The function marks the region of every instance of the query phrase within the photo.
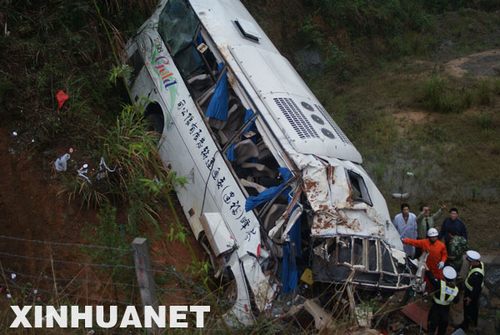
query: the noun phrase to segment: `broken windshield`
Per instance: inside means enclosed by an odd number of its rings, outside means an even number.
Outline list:
[[[191,45],[195,35],[199,22],[193,11],[184,0],[170,0],[166,5],[159,18],[159,23],[158,30],[162,38],[169,48],[173,56],[175,56],[181,51]]]
[[[170,0],[167,4],[160,16],[158,30],[162,38],[173,56],[177,66],[184,77],[188,77],[200,70],[203,65],[203,61],[194,43],[195,36],[199,36],[198,31],[199,22],[193,11],[185,1],[181,0]]]
[[[352,201],[360,201],[365,203],[371,206],[373,205],[364,180],[361,175],[349,169],[347,172],[349,180],[351,186],[352,196]]]

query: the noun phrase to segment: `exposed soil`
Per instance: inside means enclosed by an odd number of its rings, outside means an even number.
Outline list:
[[[60,193],[60,182],[51,167],[52,163],[28,150],[23,151],[17,143],[18,139],[5,129],[0,129],[0,260],[3,272],[0,276],[0,301],[7,302],[4,298],[8,287],[14,298],[19,299],[19,290],[14,289],[32,285],[40,290],[36,297],[44,301],[54,298],[51,293],[53,286],[50,258],[67,262],[91,263],[92,259],[88,253],[77,247],[62,247],[40,243],[4,239],[1,235],[30,240],[94,244],[90,237],[82,234],[98,223],[96,210],[80,208],[77,202],[69,203],[66,195]],[[69,280],[57,283],[71,297],[84,296],[92,302],[101,301],[127,301],[139,292],[118,292],[110,282],[111,271],[103,271],[99,268],[86,267],[81,265],[55,262],[54,271],[57,280],[64,278]],[[183,244],[177,241],[169,242],[165,238],[173,214],[166,210],[161,215],[160,230],[166,233],[154,238],[159,233],[151,227],[142,233],[150,238],[150,248],[153,267],[160,270],[169,267],[183,276],[189,277],[193,260],[203,258],[201,249],[195,239],[188,233],[187,243]],[[185,287],[181,289],[183,283],[177,278],[170,278],[160,284],[159,296],[170,303],[186,303],[188,296]],[[127,274],[133,281],[127,285],[134,285],[134,269],[127,269]],[[184,222],[182,211],[177,203],[178,217]],[[15,280],[9,278],[13,272],[17,276]],[[127,216],[118,214],[118,221]]]
[[[45,173],[51,170],[43,160],[29,152],[18,152],[11,140],[12,136],[4,129],[0,129],[0,197],[0,225],[2,235],[6,235],[39,240],[74,242],[81,242],[79,233],[83,225],[89,222],[95,222],[95,214],[91,211],[83,211],[67,203],[66,199],[57,196],[58,190],[58,184]],[[14,253],[34,256],[41,253],[34,243],[15,242],[4,240],[0,240],[1,249]],[[27,261],[26,265],[34,270],[34,265]],[[58,255],[66,258],[71,255]]]
[[[405,126],[403,125],[420,124],[425,123],[432,120],[434,116],[430,113],[422,110],[405,109],[393,113],[393,115],[396,120],[400,125]]]
[[[469,75],[477,77],[483,77],[500,76],[500,49],[495,49],[473,54],[450,61],[444,65],[448,74],[457,77],[462,77],[465,75]]]

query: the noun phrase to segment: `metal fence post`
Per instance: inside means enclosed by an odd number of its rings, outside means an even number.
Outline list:
[[[151,270],[151,264],[149,254],[149,249],[147,239],[138,237],[133,240],[132,245],[134,252],[134,257],[135,269],[142,302],[143,306],[152,306],[158,312],[158,303],[155,291],[155,284],[153,274]],[[152,330],[148,330],[148,333],[156,333],[158,328],[154,327]]]

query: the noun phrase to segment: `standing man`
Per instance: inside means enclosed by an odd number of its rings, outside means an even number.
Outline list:
[[[435,221],[442,215],[442,210],[446,208],[445,204],[441,206],[435,213],[431,215],[431,210],[430,206],[422,206],[420,214],[417,217],[417,239],[425,239],[428,237],[427,233],[430,228],[435,228]],[[422,248],[417,247],[415,255],[417,259],[422,253]]]
[[[410,212],[410,206],[406,203],[401,204],[401,212],[397,214],[394,218],[394,224],[399,233],[401,238],[417,239],[417,230],[416,215]],[[404,250],[410,258],[414,258],[415,252],[415,248],[411,245],[404,245]]]
[[[476,328],[478,319],[479,301],[482,288],[484,284],[484,263],[480,261],[480,254],[476,251],[470,250],[466,252],[466,258],[469,263],[469,269],[467,277],[464,283],[465,284],[464,299],[464,320],[460,327],[465,331],[467,331],[470,325]]]
[[[431,210],[430,206],[421,206],[421,213],[417,217],[418,230],[417,228],[418,235],[417,239],[425,239],[427,233],[430,228],[436,228],[435,221],[442,215],[442,211],[447,207],[445,205],[441,205],[441,206],[435,213],[431,215]]]
[[[444,243],[438,240],[438,231],[434,228],[430,228],[427,233],[428,239],[423,240],[419,240],[407,238],[402,239],[403,243],[417,247],[424,251],[428,252],[428,256],[426,260],[426,264],[428,269],[432,273],[433,277],[439,280],[443,279],[443,277],[441,269],[443,269],[447,258],[447,251]]]
[[[439,234],[439,238],[445,240],[446,245],[448,245],[450,241],[453,236],[461,236],[468,240],[467,231],[465,225],[458,217],[458,212],[457,208],[451,208],[449,211],[449,217],[444,220]]]
[[[432,273],[428,272],[431,284],[435,292],[433,296],[433,303],[428,316],[428,335],[435,335],[435,331],[437,330],[437,335],[445,335],[448,325],[450,305],[458,300],[458,296],[459,290],[454,281],[455,281],[457,274],[455,270],[449,266],[443,267],[444,280],[439,280],[433,277]]]
[[[466,225],[458,218],[458,210],[455,208],[451,208],[449,212],[449,218],[445,219],[442,225],[439,237],[440,239],[444,239],[448,253],[448,264],[454,267],[457,272],[459,272],[463,262],[462,258],[464,253],[467,249],[467,241],[468,239]]]

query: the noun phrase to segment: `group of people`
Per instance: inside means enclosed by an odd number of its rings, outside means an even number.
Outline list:
[[[428,270],[425,278],[433,295],[433,303],[429,313],[428,322],[428,328],[429,334],[445,334],[448,324],[448,317],[451,304],[458,301],[459,288],[463,290],[464,318],[463,322],[460,326],[465,332],[470,326],[477,326],[479,303],[482,288],[484,284],[484,265],[481,261],[481,255],[476,251],[467,249],[468,234],[465,224],[460,220],[457,208],[450,208],[449,217],[444,220],[438,232],[436,222],[446,208],[443,204],[440,209],[431,215],[431,207],[423,206],[418,216],[411,212],[409,204],[403,203],[401,207],[401,212],[394,217],[394,224],[399,233],[404,244],[404,250],[410,258],[426,257],[425,262]],[[464,253],[468,264],[468,273],[464,280],[457,278],[461,271]]]

